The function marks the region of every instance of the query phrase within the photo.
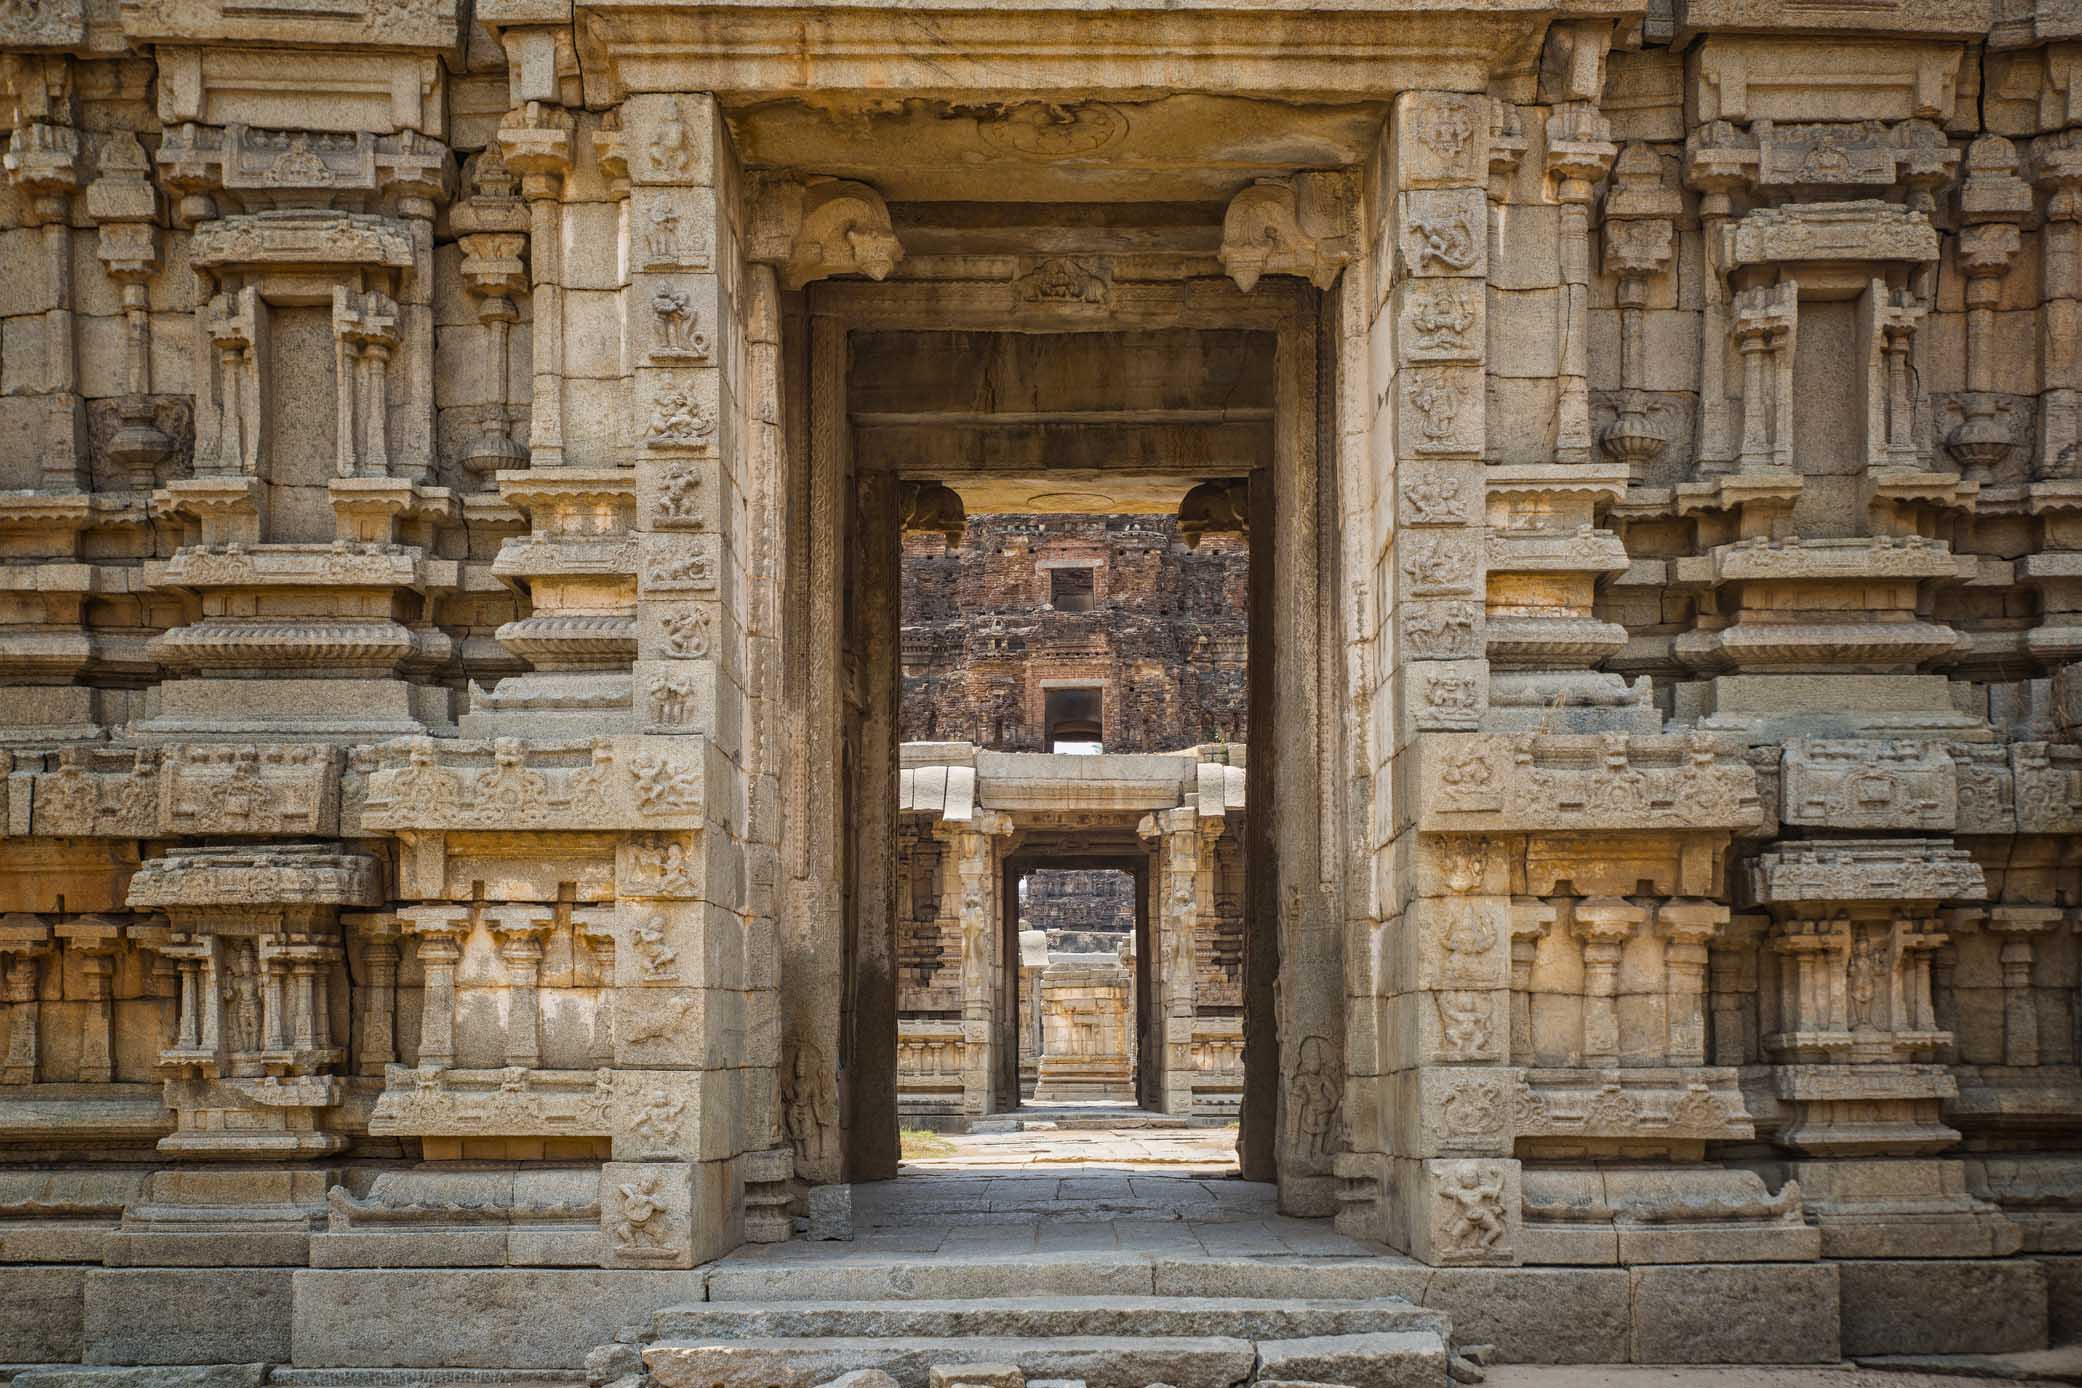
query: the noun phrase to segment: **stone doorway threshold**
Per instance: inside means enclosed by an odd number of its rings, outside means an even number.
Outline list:
[[[1238,1169],[1235,1120],[1198,1120],[1148,1113],[1131,1108],[1106,1111],[1094,1104],[1031,1109],[979,1120],[966,1132],[937,1133],[905,1141],[903,1175],[998,1172],[1047,1167],[1066,1175],[1161,1170],[1207,1177],[1234,1175]]]
[[[967,1120],[966,1134],[998,1134],[1025,1131],[1115,1131],[1212,1129],[1229,1130],[1231,1147],[1238,1119],[1233,1115],[1176,1115],[1144,1110],[1127,1101],[1093,1100],[1044,1104],[1022,1103],[1016,1111]]]
[[[1311,1270],[1349,1272],[1360,1265],[1422,1272],[1421,1266],[1389,1250],[1337,1234],[1328,1219],[1295,1218],[1278,1214],[1276,1186],[1234,1178],[1233,1158],[1224,1167],[1161,1171],[1093,1160],[1068,1171],[1010,1164],[953,1170],[907,1162],[898,1179],[853,1187],[852,1241],[747,1245],[709,1266],[710,1298],[918,1295],[1013,1296],[1059,1280],[1065,1293],[1153,1292],[1161,1267],[1188,1281],[1215,1264],[1280,1265],[1305,1278]]]

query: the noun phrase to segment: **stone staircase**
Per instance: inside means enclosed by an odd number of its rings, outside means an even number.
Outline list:
[[[657,1388],[813,1388],[858,1372],[853,1387],[910,1388],[972,1383],[1081,1384],[1086,1388],[1234,1388],[1238,1385],[1303,1382],[1361,1388],[1441,1388],[1453,1377],[1479,1377],[1451,1353],[1448,1317],[1398,1297],[1323,1299],[1126,1295],[991,1295],[942,1299],[708,1301],[663,1309],[589,1358],[589,1377],[595,1385],[621,1381],[629,1388],[646,1378]]]

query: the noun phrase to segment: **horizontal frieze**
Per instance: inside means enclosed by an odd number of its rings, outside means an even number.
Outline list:
[[[1666,735],[1594,734],[1528,734],[1430,734],[1418,741],[1423,770],[1417,824],[1426,831],[1602,829],[1712,829],[1732,831],[1756,827],[1763,822],[1756,777],[1733,740],[1702,734]]]
[[[616,829],[695,829],[704,825],[709,775],[709,743],[700,737],[649,738],[625,736],[578,744],[544,744],[504,738],[489,742],[410,739],[382,744],[363,753],[372,768],[358,826],[365,830],[543,829],[565,831]]]

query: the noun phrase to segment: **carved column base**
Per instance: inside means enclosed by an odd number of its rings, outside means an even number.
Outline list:
[[[282,1079],[266,1078],[173,1081],[167,1085],[167,1105],[177,1113],[177,1129],[158,1143],[160,1153],[192,1159],[277,1160],[328,1156],[346,1149],[350,1138],[321,1126],[326,1113],[345,1098],[342,1082],[332,1076],[302,1076]]]
[[[327,1191],[341,1179],[338,1170],[312,1167],[294,1169],[235,1167],[172,1170],[153,1173],[145,1197],[125,1209],[119,1229],[109,1237],[105,1257],[108,1266],[308,1266],[312,1233],[325,1216]]]
[[[2024,1232],[1997,1207],[1970,1194],[1963,1160],[1931,1158],[1884,1160],[1796,1161],[1785,1164],[1783,1176],[1799,1181],[1807,1214],[1820,1228],[1824,1258],[1962,1258],[2006,1256],[2020,1251]]]
[[[627,671],[539,671],[504,678],[495,690],[479,686],[472,690],[471,709],[458,720],[462,737],[516,736],[542,739],[571,738],[637,732],[640,728],[632,697],[633,680]]]
[[[745,1193],[745,1239],[753,1243],[775,1243],[787,1241],[794,1231],[790,1208],[795,1156],[790,1148],[780,1147],[766,1151],[743,1154],[739,1162]]]
[[[1821,1255],[1821,1237],[1804,1219],[1800,1186],[1786,1182],[1774,1194],[1755,1172],[1695,1166],[1596,1165],[1528,1166],[1522,1172],[1524,1222],[1520,1255],[1524,1263],[1581,1265],[1812,1261]]]
[[[140,741],[231,736],[375,740],[405,736],[455,736],[454,695],[449,690],[412,684],[402,679],[168,679],[151,693],[147,717],[135,726]]]

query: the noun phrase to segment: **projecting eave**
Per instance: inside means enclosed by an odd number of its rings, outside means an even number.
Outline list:
[[[1624,33],[1637,29],[1646,7],[1642,0],[1496,0],[1484,4],[1315,0],[1305,9],[1253,0],[994,1],[958,0],[851,0],[812,6],[785,0],[586,0],[578,30],[588,103],[611,104],[630,91],[714,91],[730,106],[809,94],[1023,101],[1136,100],[1195,90],[1286,101],[1379,101],[1405,89],[1489,91],[1493,79],[1533,73],[1547,27],[1557,19],[1614,18]],[[479,16],[497,27],[505,8],[540,9],[524,0],[504,0]]]

